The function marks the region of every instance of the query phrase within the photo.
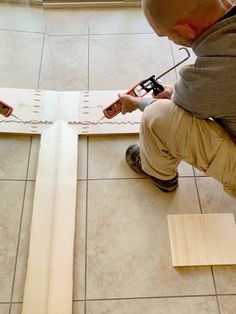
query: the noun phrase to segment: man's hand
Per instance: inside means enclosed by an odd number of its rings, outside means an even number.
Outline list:
[[[128,112],[131,112],[137,109],[138,108],[138,104],[142,97],[135,97],[130,95],[124,94],[118,94],[119,97],[122,104],[122,109],[121,113],[124,114]]]
[[[156,99],[171,99],[171,97],[173,93],[173,87],[170,85],[165,85],[164,88],[165,88],[163,92],[161,92],[157,95],[155,96],[152,92],[152,97]]]

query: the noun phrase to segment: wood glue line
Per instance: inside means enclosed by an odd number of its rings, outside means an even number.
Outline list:
[[[133,125],[136,124],[140,124],[140,122],[138,121],[123,121],[119,122],[115,121],[106,121],[102,122],[88,121],[70,121],[72,122],[68,122],[68,124],[76,124],[80,125],[78,124],[87,125],[103,125],[107,124],[124,125],[129,124]]]
[[[18,123],[27,124],[37,124],[35,125],[40,124],[53,124],[53,121],[49,121],[45,120],[44,121],[30,120],[24,120],[20,121],[16,120],[0,120],[0,123],[16,123],[20,124]]]

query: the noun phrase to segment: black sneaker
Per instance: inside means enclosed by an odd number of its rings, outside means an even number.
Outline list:
[[[129,166],[137,173],[141,175],[147,176],[158,188],[164,192],[170,192],[175,191],[178,185],[178,172],[176,175],[173,179],[169,180],[161,180],[149,175],[145,172],[142,170],[140,154],[140,149],[138,145],[134,144],[128,147],[126,151],[126,160]]]

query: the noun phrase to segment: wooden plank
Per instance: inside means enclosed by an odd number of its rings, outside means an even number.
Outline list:
[[[167,217],[168,223],[173,266],[189,266],[212,265],[223,265],[236,264],[236,228],[233,214],[196,214],[194,215],[168,215]]]
[[[42,133],[34,201],[30,240],[30,244],[28,265],[22,314],[65,314],[72,313],[73,263],[73,248],[74,242],[75,220],[77,173],[77,135],[63,121],[59,121]]]
[[[76,130],[78,134],[84,134],[88,135],[95,134],[118,134],[139,133],[140,124],[142,113],[140,110],[133,111],[132,113],[128,113],[124,115],[119,114],[112,119],[103,118],[105,119],[100,120],[103,116],[103,109],[113,102],[117,97],[119,91],[91,91],[87,92],[81,92],[80,100],[79,113],[79,120],[73,119],[68,123]]]
[[[207,263],[207,257],[204,246],[204,242],[203,235],[201,231],[201,223],[199,215],[167,215],[168,220],[169,232],[171,246],[172,256],[172,261],[174,266],[187,265],[193,265],[197,259],[199,263],[203,265]]]
[[[60,119],[61,119],[66,122],[76,120],[80,119],[79,118],[80,95],[81,93],[77,91],[76,92],[70,91],[72,92],[64,92],[46,91],[45,94],[45,99],[43,107],[43,120],[50,121],[56,121]]]
[[[233,214],[220,214],[216,215],[214,214],[209,215],[202,215],[201,218],[203,233],[204,233],[205,245],[207,248],[207,252],[208,260],[211,265],[226,264],[236,264],[236,228]]]
[[[45,124],[49,124],[43,118],[42,111],[45,99],[45,91],[28,89],[20,89],[4,88],[0,88],[0,99],[4,101],[14,108],[14,114],[22,120],[17,119],[12,116],[7,118],[1,115],[0,116],[0,132],[5,133],[13,133],[36,134],[41,134],[43,128]]]
[[[0,132],[11,133],[40,134],[48,124],[52,124],[58,120],[61,119],[68,123],[78,134],[92,135],[93,134],[118,134],[139,133],[140,121],[143,113],[139,110],[124,115],[119,114],[112,119],[105,118],[101,120],[103,113],[103,109],[116,99],[119,91],[80,91],[62,92],[18,89],[0,88],[0,98],[8,103],[14,108],[14,114],[23,120],[19,121],[13,117],[6,118],[0,115]]]
[[[44,104],[45,98],[45,94],[46,92],[42,90],[26,89],[4,88],[0,88],[0,99],[7,103],[14,108],[14,114],[25,120],[42,120],[42,109]],[[2,121],[3,116],[0,116]]]

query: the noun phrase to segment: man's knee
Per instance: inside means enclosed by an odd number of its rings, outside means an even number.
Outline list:
[[[149,106],[145,108],[142,118],[142,128],[146,129],[147,127],[149,130],[162,131],[165,129],[168,129],[168,126],[171,120],[173,110],[173,106],[177,106],[170,100],[164,99],[166,100],[158,100]]]

